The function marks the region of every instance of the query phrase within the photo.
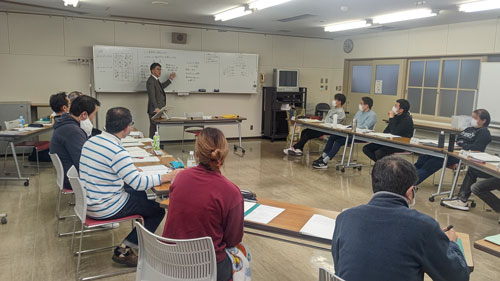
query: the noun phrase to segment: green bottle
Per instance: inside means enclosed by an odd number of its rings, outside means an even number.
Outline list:
[[[155,151],[159,151],[160,149],[160,137],[157,131],[156,131],[154,136],[153,139],[153,148]]]

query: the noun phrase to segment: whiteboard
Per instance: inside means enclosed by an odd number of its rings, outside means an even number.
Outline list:
[[[176,77],[164,91],[168,92],[197,92],[201,89],[211,92],[217,91],[231,93],[257,93],[258,61],[258,54],[207,52],[166,49],[158,49],[93,45],[94,71],[94,87],[96,92],[137,92],[146,91],[146,82],[150,75],[150,65],[154,62],[160,63],[162,70],[161,81],[165,81],[171,72],[176,72]]]
[[[487,110],[490,114],[492,121],[496,123],[500,123],[500,111],[496,107],[500,101],[500,62],[481,62],[478,96],[478,99],[476,108],[483,108]]]

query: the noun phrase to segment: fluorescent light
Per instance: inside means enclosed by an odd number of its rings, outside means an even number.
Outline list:
[[[67,6],[72,5],[70,6],[77,7],[79,0],[62,0],[64,1],[64,5]]]
[[[240,6],[214,15],[215,20],[218,21],[226,21],[232,19],[250,14],[252,12],[251,10],[247,10],[245,6]]]
[[[324,27],[325,32],[335,32],[339,31],[355,29],[367,27],[373,25],[365,20],[360,20],[358,21],[354,21],[338,23],[329,25]]]
[[[479,1],[462,4],[458,5],[459,9],[459,11],[464,12],[476,12],[495,9],[499,9],[500,7],[500,1],[496,0],[486,0],[484,1]]]
[[[418,9],[410,10],[382,15],[374,17],[373,19],[373,23],[379,24],[383,24],[402,21],[417,19],[430,17],[435,16],[438,14],[430,9],[424,9],[426,8],[422,9]]]
[[[252,2],[249,4],[249,8],[253,10],[254,9],[260,10],[273,6],[281,4],[287,2],[291,1],[289,0],[259,0]]]

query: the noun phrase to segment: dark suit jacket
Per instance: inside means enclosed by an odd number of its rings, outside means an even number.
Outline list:
[[[162,83],[152,75],[147,79],[146,85],[148,96],[148,113],[150,114],[154,112],[155,108],[159,108],[160,109],[166,105],[166,96],[164,88],[171,84],[170,79]]]

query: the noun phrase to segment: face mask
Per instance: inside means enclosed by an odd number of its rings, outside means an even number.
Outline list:
[[[89,137],[91,136],[92,128],[93,130],[93,125],[89,118],[80,121],[80,127],[87,135]]]
[[[363,111],[364,110],[362,105],[360,103],[358,107],[359,109],[359,111]]]
[[[392,108],[392,111],[396,114],[398,114],[398,110],[394,105]]]
[[[333,107],[336,107],[336,100],[333,100],[332,103]]]
[[[471,122],[471,126],[475,127],[473,128],[478,128],[479,127],[478,122],[476,119],[472,119]]]

